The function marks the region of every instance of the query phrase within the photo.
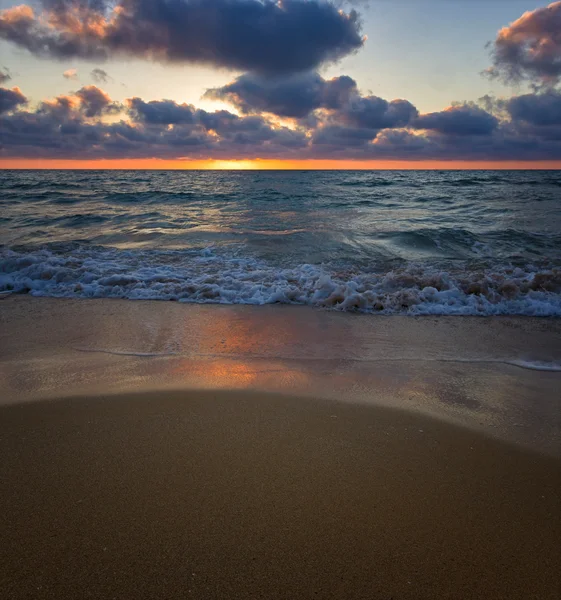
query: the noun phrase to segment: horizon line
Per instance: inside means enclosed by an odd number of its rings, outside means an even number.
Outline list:
[[[482,170],[561,170],[561,160],[524,161],[520,160],[489,161],[443,160],[394,160],[374,161],[342,159],[338,160],[328,159],[286,160],[276,159],[188,160],[182,159],[98,159],[94,160],[82,159],[18,159],[0,158],[0,171],[9,170],[98,170],[155,171],[185,170],[202,171],[238,171],[243,170],[266,171],[307,171],[311,170],[324,171],[362,170],[366,171],[433,170]]]

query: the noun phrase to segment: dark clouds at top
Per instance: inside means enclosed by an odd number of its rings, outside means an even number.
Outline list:
[[[41,0],[42,13],[37,14],[27,4],[0,12],[0,37],[37,55],[60,59],[80,58],[89,59],[105,59],[121,56],[179,63],[197,63],[238,70],[269,74],[289,73],[309,70],[337,60],[360,49],[365,41],[360,32],[360,21],[356,11],[342,12],[335,4],[322,0],[284,0],[277,2],[270,0],[121,0],[115,5],[104,0]]]
[[[561,1],[556,1],[547,6],[526,13],[510,25],[500,30],[497,37],[492,46],[493,66],[485,72],[492,78],[500,78],[509,83],[518,83],[524,81],[528,81],[537,85],[551,86],[557,84],[561,77]]]

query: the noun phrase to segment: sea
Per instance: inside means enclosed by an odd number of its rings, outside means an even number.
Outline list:
[[[387,315],[504,315],[561,316],[561,171],[13,171],[0,171],[0,292],[36,296],[174,301],[192,303],[307,305],[323,309]]]

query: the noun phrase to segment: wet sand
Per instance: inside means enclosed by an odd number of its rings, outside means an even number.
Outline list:
[[[44,399],[168,390],[244,390],[328,399],[410,410],[561,458],[561,319],[506,317],[386,317],[315,310],[308,307],[192,305],[169,302],[115,300],[78,300],[12,296],[0,302],[0,405]]]
[[[269,598],[407,600],[462,599],[557,600],[561,589],[561,520],[560,373],[519,367],[519,363],[556,365],[560,356],[559,321],[544,319],[382,319],[278,307],[192,307],[168,303],[7,298],[0,303],[0,597],[8,599],[164,599]]]
[[[171,393],[89,398],[8,406],[0,408],[0,444],[3,491],[0,502],[4,531],[0,564],[2,598],[209,598],[299,598],[432,599],[437,598],[558,599],[561,569],[560,476],[558,461],[416,414],[392,409],[252,393]]]

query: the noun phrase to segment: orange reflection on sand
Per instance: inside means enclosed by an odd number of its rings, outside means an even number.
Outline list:
[[[189,375],[201,379],[205,388],[208,384],[212,387],[227,388],[244,388],[249,387],[257,380],[257,374],[254,368],[244,362],[218,361],[183,361],[171,371],[175,374],[189,372]]]
[[[306,391],[312,389],[316,390],[316,395],[325,395],[317,392],[317,377],[313,376],[297,365],[289,365],[285,362],[252,359],[242,360],[223,359],[211,360],[183,358],[167,362],[169,366],[167,374],[174,387],[193,389],[237,390],[248,389],[255,391],[293,393],[305,395]],[[316,388],[312,387],[315,381]]]
[[[234,311],[228,309],[220,310],[220,314],[214,319],[209,319],[199,324],[200,330],[199,350],[203,355],[237,359],[241,357],[247,358],[263,356],[262,349],[271,349],[279,339],[284,339],[291,334],[289,330],[280,328],[270,322],[265,315],[265,310],[256,314],[257,318],[249,318],[250,309],[246,310]]]
[[[216,312],[215,317],[197,320],[197,338],[195,354],[188,357],[172,359],[169,363],[169,373],[175,381],[184,385],[208,389],[256,389],[264,391],[279,391],[285,388],[303,390],[309,385],[310,376],[299,362],[278,361],[277,347],[291,345],[297,341],[302,331],[278,324],[282,321],[269,319],[269,311],[251,311],[251,319],[244,309],[233,311],[226,307],[214,307]],[[189,347],[189,342],[192,338],[191,323],[186,320],[183,325],[177,323],[176,335],[184,337],[183,347]]]
[[[206,320],[202,320],[199,324],[199,338],[197,351],[202,359],[185,359],[173,363],[172,374],[196,380],[201,387],[238,388],[246,388],[255,384],[259,376],[259,372],[255,363],[251,364],[244,359],[251,357],[260,344],[259,330],[256,330],[251,319],[240,318],[239,314],[228,311],[222,311],[219,318]],[[184,333],[187,347],[191,334],[187,323]]]

